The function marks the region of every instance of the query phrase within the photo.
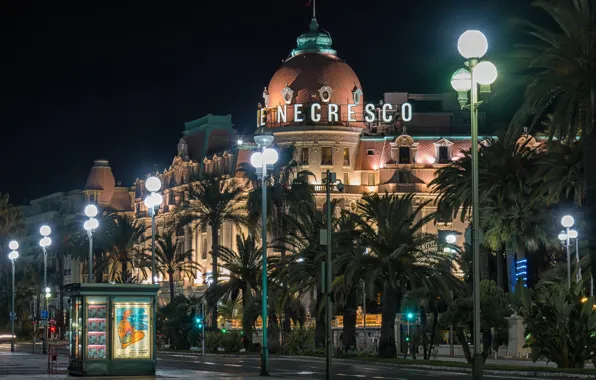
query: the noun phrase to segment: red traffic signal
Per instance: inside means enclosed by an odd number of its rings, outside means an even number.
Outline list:
[[[50,328],[50,332],[53,333],[57,332],[56,331],[56,326],[51,326]]]

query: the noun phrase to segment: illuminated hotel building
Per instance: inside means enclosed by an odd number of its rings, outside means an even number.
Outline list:
[[[344,192],[332,191],[332,199],[339,199],[339,207],[355,211],[362,193],[415,193],[415,203],[435,198],[428,186],[438,169],[461,157],[461,151],[471,149],[469,112],[460,109],[456,93],[436,94],[420,94],[404,92],[386,92],[381,101],[373,102],[367,98],[366,88],[352,69],[333,48],[331,36],[319,27],[316,19],[312,19],[308,32],[299,36],[296,47],[264,86],[254,91],[262,92],[263,99],[258,110],[257,124],[262,122],[274,133],[276,146],[291,145],[295,146],[295,160],[305,169],[315,174],[313,181],[317,205],[323,207],[325,192],[321,181],[327,169],[333,171],[345,186]],[[251,136],[239,136],[233,126],[231,116],[210,115],[185,124],[182,137],[178,143],[178,152],[170,167],[152,174],[161,177],[163,202],[156,219],[159,231],[180,202],[179,195],[198,174],[208,173],[243,178],[237,170],[240,163],[248,162],[251,154],[256,148]],[[123,213],[129,213],[149,224],[150,220],[143,200],[147,194],[144,185],[145,174],[130,187],[116,182],[107,160],[96,160],[83,189],[76,194],[79,213],[83,211],[82,203],[93,202],[105,209],[110,208]],[[192,224],[175,232],[184,250],[193,249],[195,260],[206,270],[211,267],[211,235],[209,228],[201,230]],[[463,244],[466,225],[455,219],[425,225],[425,232],[438,234],[438,243],[443,243],[446,231],[456,231],[458,245]],[[186,294],[204,291],[205,273],[197,273],[197,279],[179,278],[175,289]],[[219,236],[221,245],[235,249],[235,236],[240,232],[234,225],[222,225]],[[71,268],[65,268],[72,282],[85,281],[86,277],[77,261],[68,262]],[[366,121],[368,103],[374,114],[374,121]],[[410,104],[411,115],[402,115],[405,103]],[[484,115],[479,113],[480,133],[484,130]],[[423,212],[430,213],[436,211],[432,202]],[[165,285],[162,294],[164,300],[170,296]],[[330,106],[337,116],[328,117]],[[285,109],[285,121],[278,113]],[[300,112],[297,116],[296,104]]]

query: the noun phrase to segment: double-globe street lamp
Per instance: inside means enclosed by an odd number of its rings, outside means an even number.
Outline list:
[[[268,376],[268,354],[267,331],[267,296],[268,292],[267,285],[267,230],[266,226],[267,214],[267,185],[266,181],[267,169],[267,165],[272,165],[276,163],[278,159],[278,154],[276,150],[268,147],[274,142],[274,135],[265,127],[258,127],[254,134],[254,141],[261,150],[253,153],[250,159],[251,165],[257,169],[257,175],[260,168],[262,200],[262,208],[261,212],[262,216],[262,344],[261,367],[261,375]]]
[[[558,236],[561,241],[565,243],[566,247],[567,263],[567,272],[568,288],[572,287],[571,286],[571,266],[570,243],[570,239],[575,239],[576,245],[576,258],[578,266],[578,274],[577,281],[581,280],[581,269],[579,266],[578,238],[578,234],[577,230],[571,228],[574,226],[575,222],[573,217],[569,215],[564,215],[561,220],[561,224],[565,229]]]
[[[19,255],[18,251],[19,245],[17,241],[14,240],[9,242],[9,248],[11,251],[8,256],[11,262],[12,266],[12,291],[11,312],[10,316],[11,322],[11,352],[15,352],[15,330],[14,325],[16,317],[15,304],[15,262]]]
[[[482,379],[481,331],[480,326],[480,257],[479,226],[478,153],[478,108],[482,102],[478,100],[478,85],[480,85],[480,94],[486,94],[490,93],[490,85],[497,79],[497,70],[494,64],[488,61],[479,61],[484,56],[488,49],[488,42],[484,34],[477,30],[468,30],[461,35],[458,41],[458,51],[466,60],[467,69],[463,68],[456,71],[453,75],[451,81],[452,86],[458,93],[458,100],[462,108],[469,108],[471,117],[472,165],[472,239],[473,261],[473,304],[474,338],[473,379]],[[468,105],[468,90],[472,95]]]
[[[51,229],[48,225],[43,225],[40,229],[40,234],[43,236],[39,243],[42,248],[43,252],[44,264],[44,289],[45,293],[44,298],[44,311],[48,313],[47,309],[48,307],[47,299],[50,293],[50,289],[47,285],[47,249],[51,244],[51,239],[49,236],[51,233]],[[43,321],[44,329],[44,336],[42,349],[42,353],[45,354],[47,353],[47,341],[48,333],[47,318],[47,314]]]
[[[152,284],[156,284],[156,273],[155,250],[155,236],[156,232],[155,223],[155,216],[157,212],[163,201],[162,195],[158,192],[161,188],[161,182],[159,178],[155,176],[150,176],[145,183],[146,189],[151,193],[145,198],[144,202],[149,212],[151,217],[152,239],[152,252],[151,259],[152,267],[151,272],[152,280]]]
[[[87,232],[89,243],[89,252],[88,265],[89,269],[88,282],[91,283],[93,282],[92,278],[93,276],[92,272],[93,264],[93,258],[92,254],[93,246],[93,232],[98,228],[99,224],[98,220],[94,218],[98,213],[98,209],[94,204],[90,204],[85,207],[84,212],[88,219],[84,223],[84,228]]]

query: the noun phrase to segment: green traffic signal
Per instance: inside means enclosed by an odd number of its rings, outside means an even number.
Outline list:
[[[405,338],[406,342],[409,342],[410,341],[410,337],[408,336]]]
[[[412,320],[414,315],[412,314],[414,313],[408,313],[407,315],[407,319],[410,320]]]
[[[227,331],[224,327],[222,330],[222,334],[223,332],[225,334]]]

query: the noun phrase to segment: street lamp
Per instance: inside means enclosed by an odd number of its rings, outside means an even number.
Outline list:
[[[19,255],[17,250],[19,246],[18,242],[13,240],[9,243],[9,247],[11,251],[8,256],[11,261],[12,265],[12,302],[10,320],[11,318],[11,352],[15,352],[15,335],[14,322],[16,318],[15,303],[15,262]]]
[[[89,257],[88,261],[89,271],[89,276],[88,282],[91,283],[92,281],[92,277],[93,259],[92,255],[93,243],[93,233],[99,224],[98,220],[94,218],[98,215],[98,210],[96,206],[92,204],[90,204],[85,207],[84,212],[89,219],[84,222],[84,228],[87,232],[87,235],[89,239]]]
[[[152,278],[152,284],[156,283],[155,253],[155,216],[159,208],[163,201],[163,197],[158,192],[161,188],[161,182],[159,178],[155,176],[151,176],[146,180],[145,185],[146,189],[151,192],[145,199],[144,202],[146,206],[149,211],[151,217],[152,237],[152,254],[151,258],[152,266],[151,274]]]
[[[326,274],[320,273],[326,278],[324,287],[326,295],[326,380],[332,379],[332,330],[331,326],[332,318],[332,269],[331,238],[331,199],[330,195],[332,187],[336,187],[338,191],[342,192],[344,188],[343,183],[339,180],[336,179],[336,173],[329,170],[327,170],[323,182],[326,186],[326,221],[327,226],[326,230],[327,256],[325,264]]]
[[[561,225],[566,229],[564,235],[565,235],[565,239],[567,259],[567,270],[568,288],[572,287],[571,286],[571,276],[570,253],[570,240],[571,228],[574,224],[574,218],[569,215],[564,215],[561,220]]]
[[[478,107],[483,102],[478,100],[478,84],[480,84],[482,93],[490,92],[489,87],[496,79],[497,71],[494,65],[487,61],[479,62],[480,58],[488,51],[488,42],[483,33],[477,30],[468,30],[460,36],[457,46],[460,53],[466,60],[465,64],[469,70],[461,69],[456,71],[451,80],[452,86],[458,93],[458,99],[462,108],[469,108],[471,117],[472,163],[472,239],[473,261],[473,300],[474,342],[473,379],[482,379],[482,367],[480,311],[480,265],[479,218],[478,161]],[[471,98],[468,106],[467,102],[467,89],[471,90]],[[469,71],[469,86],[465,83],[468,75],[464,72]]]
[[[42,247],[44,260],[44,291],[47,287],[47,249],[51,244],[51,239],[49,236],[51,233],[51,229],[48,225],[43,225],[40,229],[40,234],[44,237],[40,241],[40,246]],[[43,349],[42,353],[45,354],[47,353],[47,325],[43,325],[45,326],[44,334],[45,336],[43,342]],[[44,296],[44,310],[47,311],[47,296]]]
[[[262,219],[262,314],[262,345],[261,368],[261,376],[268,376],[268,354],[267,331],[267,297],[268,293],[267,284],[267,233],[266,228],[267,206],[267,187],[266,183],[267,167],[268,164],[272,165],[276,163],[278,159],[278,154],[276,150],[268,147],[274,142],[274,135],[264,127],[258,127],[254,134],[254,141],[261,150],[253,153],[250,159],[251,165],[257,169],[257,174],[261,168],[262,211],[261,209]]]

